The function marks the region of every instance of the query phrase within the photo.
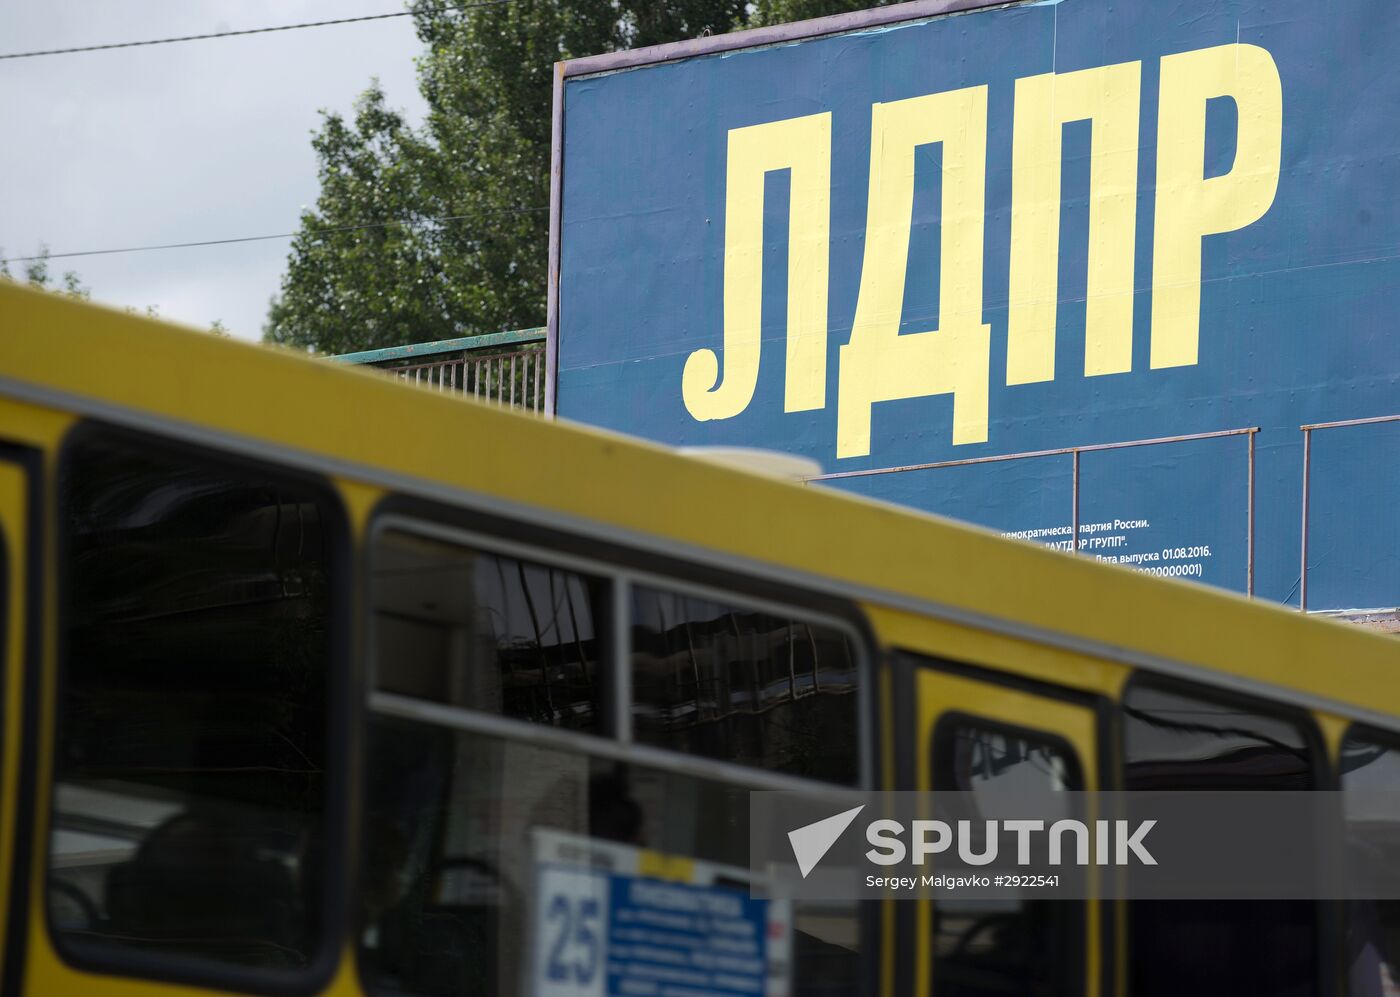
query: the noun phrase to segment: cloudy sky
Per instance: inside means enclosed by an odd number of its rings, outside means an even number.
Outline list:
[[[418,122],[423,112],[412,63],[420,48],[408,17],[377,21],[137,48],[0,61],[0,247],[5,257],[29,256],[45,244],[53,254],[286,233],[296,230],[300,210],[317,197],[316,162],[309,142],[322,108],[347,112],[372,77],[379,77],[390,102]],[[258,338],[268,299],[278,288],[290,240],[276,239],[230,245],[55,259],[53,270],[75,269],[98,301],[142,308],[155,305],[163,317],[204,327],[217,319],[240,337]],[[403,10],[403,0],[50,0],[42,3],[0,2],[0,54],[273,26]]]

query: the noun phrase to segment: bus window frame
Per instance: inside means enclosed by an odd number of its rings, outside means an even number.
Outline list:
[[[1068,739],[1052,731],[994,720],[979,714],[955,709],[941,713],[935,722],[929,738],[929,754],[930,792],[974,792],[939,786],[939,749],[946,749],[957,726],[978,728],[1006,736],[1038,741],[1061,752],[1071,767],[1065,792],[1085,792],[1085,762]],[[1065,981],[1069,994],[1086,994],[1088,985],[1090,964],[1088,956],[1090,938],[1088,900],[1079,900],[1079,917],[1065,924],[1058,934],[1058,941],[1084,954]],[[936,896],[930,898],[932,912],[936,912],[941,899]],[[936,979],[937,960],[931,957],[931,972]],[[1105,955],[1109,950],[1105,947],[1099,960],[1107,965]],[[1101,915],[1101,921],[1105,923],[1110,919]]]
[[[879,673],[888,664],[872,628],[854,601],[759,578],[742,570],[724,570],[674,557],[659,541],[655,548],[603,543],[593,537],[392,492],[374,505],[365,528],[358,567],[363,618],[360,631],[365,661],[362,677],[364,724],[376,714],[558,750],[583,752],[596,757],[634,763],[678,775],[725,782],[755,791],[793,791],[836,794],[877,788],[879,753],[876,741]],[[462,706],[453,706],[375,690],[377,646],[374,604],[374,557],[381,535],[396,530],[479,551],[591,575],[610,585],[608,619],[595,621],[609,651],[602,726],[595,732],[575,731]],[[630,589],[633,583],[775,614],[836,629],[848,637],[856,665],[856,748],[860,755],[856,783],[847,785],[775,773],[768,770],[636,742],[631,736],[630,713],[631,658]],[[880,944],[882,917],[877,905],[861,902],[855,911],[861,934],[857,973],[869,994],[880,993]],[[366,994],[386,993],[366,973],[358,865],[354,877],[352,942],[358,983]],[[369,775],[368,754],[360,761],[356,831],[361,832]]]
[[[353,644],[355,547],[344,499],[331,478],[288,464],[254,458],[239,452],[96,419],[84,419],[74,424],[61,439],[50,483],[55,524],[53,532],[54,581],[53,690],[49,716],[52,728],[45,749],[48,759],[44,832],[35,831],[36,847],[41,848],[42,882],[48,883],[57,797],[58,753],[63,742],[62,706],[68,678],[67,622],[72,579],[70,535],[63,526],[69,506],[63,483],[73,464],[75,449],[91,439],[117,441],[169,460],[176,466],[181,459],[234,475],[259,475],[302,487],[316,503],[325,529],[329,585],[327,596],[324,712],[326,719],[325,795],[321,821],[323,881],[318,894],[308,898],[320,905],[320,924],[312,941],[314,956],[304,968],[287,970],[225,965],[204,959],[76,943],[55,928],[46,892],[42,906],[44,930],[52,951],[71,969],[161,983],[213,988],[280,997],[302,997],[324,991],[338,970],[350,918],[348,872],[353,872],[349,828],[352,753],[351,720],[358,667]]]
[[[11,844],[9,895],[4,901],[7,905],[0,991],[6,994],[22,992],[29,941],[35,846],[38,835],[35,826],[38,760],[42,715],[44,608],[42,574],[46,549],[44,539],[51,512],[44,501],[46,480],[42,453],[34,448],[0,441],[0,459],[16,466],[25,476],[25,516],[24,549],[21,568],[24,590],[23,642],[19,658],[9,664],[21,674],[8,677],[20,687],[21,726],[13,768],[16,773],[13,795],[14,831]],[[8,552],[14,557],[14,545]]]
[[[10,770],[20,772],[16,759],[6,758],[11,738],[7,730],[11,701],[10,688],[17,675],[22,682],[28,679],[27,647],[22,646],[18,657],[11,659],[9,652],[10,640],[15,621],[11,619],[10,602],[14,590],[10,582],[11,572],[18,568],[23,572],[23,565],[11,563],[14,553],[6,520],[0,516],[0,799],[9,798],[10,836],[10,860],[6,878],[10,894],[28,893],[22,884],[28,877],[29,866],[15,862],[22,838],[27,837],[27,822],[23,819],[17,785],[12,785]],[[6,901],[4,937],[0,949],[0,990],[10,994],[12,983],[10,964],[21,962],[22,945],[12,945],[14,918],[24,916],[23,908],[17,911],[12,901]],[[32,491],[28,470],[23,464],[14,463],[25,477],[25,494]],[[26,608],[34,592],[26,577],[20,584],[26,589],[24,595]],[[25,754],[22,736],[16,754],[22,758]],[[0,449],[0,461],[6,461],[4,450]],[[26,728],[33,724],[23,723]]]
[[[895,768],[903,764],[901,788],[915,789],[915,765],[917,757],[918,723],[912,701],[915,677],[920,670],[930,669],[966,679],[1000,686],[1014,691],[1084,708],[1095,714],[1095,750],[1093,759],[1078,759],[1081,780],[1091,770],[1095,773],[1099,792],[1104,792],[1119,788],[1121,731],[1119,705],[1114,699],[1097,692],[1055,683],[990,666],[938,656],[931,652],[900,646],[891,650],[895,679],[902,693],[896,706],[898,751],[903,753]],[[1126,664],[1116,659],[1105,658],[1119,664]],[[991,631],[1003,637],[1003,631]]]
[[[1343,774],[1341,770],[1342,750],[1347,741],[1355,737],[1363,738],[1375,744],[1400,753],[1400,729],[1387,728],[1363,721],[1351,721],[1344,728],[1337,742],[1337,757],[1334,764],[1329,764],[1335,783],[1335,788],[1341,797],[1342,823],[1341,834],[1346,834],[1346,789],[1343,784]],[[1338,974],[1343,981],[1335,992],[1344,996],[1350,991],[1345,975],[1349,969],[1346,951],[1349,927],[1348,918],[1348,905],[1344,902],[1332,901],[1327,903],[1336,910],[1330,925],[1334,933],[1330,943],[1329,953],[1335,953]]]
[[[915,692],[918,672],[932,670],[1081,708],[1093,715],[1094,757],[1085,760],[1066,738],[1049,730],[1008,723],[956,708],[940,712],[928,734],[930,791],[937,793],[935,756],[945,718],[967,717],[977,724],[1019,736],[1030,735],[1059,746],[1073,762],[1082,792],[1090,766],[1096,774],[1099,791],[1116,788],[1114,758],[1120,743],[1116,703],[1101,694],[1014,673],[996,667],[943,657],[931,652],[900,646],[890,651],[896,683],[901,692],[896,703],[896,769],[902,773],[901,789],[916,789],[917,746],[921,736]],[[1098,938],[1103,995],[1114,993],[1118,962],[1112,897],[1101,895]],[[1086,994],[1090,977],[1088,908],[1085,900],[1084,916],[1074,931],[1075,942],[1086,952],[1075,977],[1069,980],[1071,993]],[[914,918],[901,904],[896,912],[897,944],[907,953],[920,943]],[[902,958],[896,971],[910,974],[901,992],[913,992],[915,988],[910,960]]]
[[[1214,686],[1205,682],[1151,673],[1136,668],[1123,684],[1117,705],[1120,712],[1120,737],[1122,730],[1121,720],[1127,719],[1126,701],[1140,687],[1227,706],[1238,706],[1267,717],[1293,724],[1302,733],[1305,745],[1312,758],[1311,773],[1317,784],[1309,791],[1326,791],[1338,789],[1334,765],[1327,749],[1325,739],[1313,713],[1306,708],[1239,691],[1226,686]],[[1118,780],[1126,787],[1126,754],[1120,750]]]
[[[1320,726],[1312,712],[1305,707],[1243,692],[1229,686],[1217,686],[1201,681],[1134,669],[1123,684],[1117,702],[1119,746],[1116,776],[1122,789],[1127,789],[1127,765],[1126,742],[1127,701],[1133,692],[1142,687],[1220,705],[1242,707],[1260,715],[1292,724],[1300,731],[1311,760],[1310,770],[1315,783],[1308,792],[1340,791],[1338,765],[1333,762]],[[1315,993],[1321,997],[1345,994],[1345,989],[1338,975],[1345,928],[1343,905],[1335,901],[1313,900],[1317,912],[1316,955],[1318,976]],[[1123,904],[1123,943],[1125,979],[1130,982],[1134,963],[1132,919],[1135,903],[1128,901]]]

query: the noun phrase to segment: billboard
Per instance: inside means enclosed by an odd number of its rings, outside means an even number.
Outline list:
[[[1391,0],[1185,0],[1175,3],[1050,0],[989,6],[976,0],[929,0],[816,21],[561,64],[556,80],[550,315],[554,406],[559,415],[675,444],[764,446],[816,458],[829,485],[938,512],[1119,564],[1247,592],[1312,609],[1400,605],[1400,421],[1400,343],[1400,11]]]

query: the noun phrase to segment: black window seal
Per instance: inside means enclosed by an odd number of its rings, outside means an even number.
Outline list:
[[[1308,788],[1312,791],[1338,789],[1323,736],[1312,713],[1304,708],[1201,682],[1135,670],[1124,684],[1119,697],[1120,711],[1126,715],[1126,702],[1137,689],[1144,688],[1218,704],[1239,707],[1266,717],[1292,724],[1299,730],[1309,757],[1309,771],[1314,784]],[[1124,754],[1119,775],[1126,787],[1126,758]]]
[[[95,439],[142,447],[146,452],[246,476],[259,474],[303,488],[316,500],[327,534],[327,575],[330,580],[327,621],[326,700],[326,789],[322,828],[324,874],[320,898],[321,917],[312,960],[305,968],[282,971],[259,967],[242,967],[176,955],[130,951],[71,940],[55,929],[47,896],[43,905],[45,930],[53,950],[69,968],[152,981],[288,997],[313,994],[325,989],[338,971],[349,921],[347,876],[358,871],[349,854],[350,720],[351,689],[355,670],[352,654],[352,596],[353,545],[348,517],[340,494],[330,479],[303,469],[191,444],[183,440],[90,419],[76,423],[61,440],[54,476],[56,605],[54,694],[49,759],[48,839],[42,844],[44,882],[48,879],[56,796],[57,754],[62,741],[61,707],[67,676],[66,617],[71,582],[68,556],[70,539],[62,525],[68,501],[62,487],[78,446]]]

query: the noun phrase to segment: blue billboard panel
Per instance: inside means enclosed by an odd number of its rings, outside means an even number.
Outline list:
[[[1070,549],[1072,516],[1072,468],[1070,455],[1059,454],[1046,457],[921,469],[871,476],[864,475],[827,480],[827,484],[861,495],[919,508],[938,510],[940,514],[971,521],[1008,534]]]
[[[1400,526],[1397,522],[1396,455],[1400,455],[1400,421],[1314,430],[1312,436],[1309,469],[1309,499],[1307,520],[1309,606],[1337,609],[1385,607],[1396,603],[1393,581],[1400,577]]]
[[[1047,0],[939,16],[957,3],[916,3],[793,29],[564,65],[560,85],[556,240],[558,283],[551,314],[558,414],[674,444],[767,446],[816,458],[834,485],[1068,547],[1076,522],[1080,550],[1137,567],[1297,603],[1302,587],[1303,425],[1400,415],[1400,133],[1392,122],[1400,95],[1400,13],[1391,0],[1195,0],[1191,5]],[[1345,494],[1393,507],[1400,494],[1397,434],[1344,426],[1319,439],[1310,528],[1336,552],[1309,589],[1309,609],[1400,605],[1400,568]]]
[[[1080,483],[1080,553],[1165,577],[1189,579],[1243,591],[1248,587],[1250,528],[1247,437],[1237,436],[1084,453]]]

